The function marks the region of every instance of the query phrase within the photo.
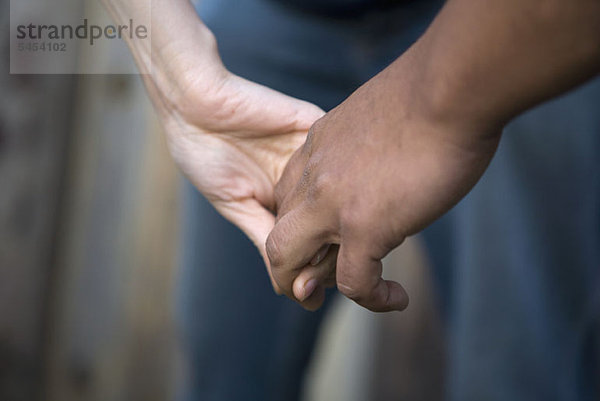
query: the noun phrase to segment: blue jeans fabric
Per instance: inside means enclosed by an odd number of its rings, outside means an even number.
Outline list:
[[[452,400],[598,400],[600,379],[599,353],[600,321],[600,80],[596,79],[582,88],[538,107],[515,120],[506,128],[498,151],[488,170],[470,194],[439,222],[425,232],[434,262],[443,291],[450,346],[449,393]]]
[[[177,319],[184,337],[191,376],[188,385],[181,390],[180,399],[210,401],[261,400],[293,401],[298,398],[304,374],[324,310],[314,313],[305,312],[293,302],[274,295],[262,262],[253,245],[243,234],[217,214],[210,205],[189,183],[184,189],[182,263],[179,281]],[[412,25],[414,20],[428,18],[432,14],[421,9],[399,10],[406,28],[395,27],[398,21],[379,12],[362,21],[314,19],[285,6],[266,0],[202,0],[200,12],[202,19],[216,35],[224,64],[234,73],[297,97],[312,101],[327,110],[338,104],[364,81],[395,59],[393,49],[406,49],[422,31]],[[388,30],[399,31],[394,43],[379,41]],[[418,26],[427,26],[425,21]]]
[[[509,124],[491,166],[474,189],[456,208],[423,232],[448,333],[448,400],[591,400],[597,395],[600,294],[600,85],[599,79],[578,90],[531,111]],[[187,400],[296,400],[323,312],[308,314],[289,301],[273,295],[262,263],[252,244],[241,233],[215,213],[211,206],[188,184],[184,198],[184,235],[178,309],[178,319],[185,335],[192,377],[181,398]],[[409,2],[384,12],[371,12],[352,18],[320,18],[269,0],[202,0],[200,14],[216,36],[224,63],[232,72],[329,109],[338,104],[358,86],[389,64],[419,37],[442,4],[436,1]]]

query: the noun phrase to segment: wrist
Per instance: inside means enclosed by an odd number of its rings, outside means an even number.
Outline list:
[[[444,55],[436,54],[425,36],[397,60],[400,74],[404,75],[407,82],[407,100],[415,109],[414,114],[433,125],[445,128],[445,131],[470,138],[496,136],[500,134],[504,125],[512,118],[509,107],[495,100],[492,92],[483,97],[480,93],[486,93],[483,83],[472,82],[469,75],[468,69],[461,65],[453,65],[447,62]]]
[[[225,81],[228,74],[219,58],[215,36],[199,19],[193,6],[189,0],[171,0],[167,1],[149,0],[101,0],[117,24],[129,22],[130,18],[136,22],[141,21],[149,27],[148,40],[132,40],[125,38],[147,85],[156,106],[169,113],[173,110],[177,110],[185,116],[188,112],[194,114],[197,110],[188,110],[205,103],[211,97],[209,93]]]
[[[456,125],[466,132],[482,133],[498,131],[510,120],[525,111],[586,81],[600,72],[599,28],[600,2],[569,2],[559,1],[542,2],[497,1],[479,3],[466,0],[449,0],[427,31],[401,59],[409,67],[410,81],[413,88],[412,94],[433,119],[448,124]]]

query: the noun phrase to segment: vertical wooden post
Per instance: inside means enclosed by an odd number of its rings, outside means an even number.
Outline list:
[[[57,275],[53,312],[53,325],[49,347],[47,397],[48,401],[161,400],[169,398],[171,371],[171,346],[170,295],[175,255],[177,216],[176,210],[177,176],[156,121],[150,117],[151,109],[139,76],[86,76],[80,78],[76,112],[77,118],[69,161],[64,226],[57,264]]]
[[[135,76],[43,76],[9,75],[8,38],[9,13],[3,11],[0,16],[0,51],[1,55],[0,96],[0,400],[29,401],[41,399],[54,401],[89,400],[162,400],[170,398],[172,324],[170,299],[176,244],[178,177],[139,78]],[[95,48],[95,60],[108,63],[132,63],[126,49],[103,48],[99,43]],[[48,16],[69,11],[58,9],[50,2],[38,2]],[[9,0],[0,0],[2,10],[9,10]],[[94,0],[91,7],[100,7]]]
[[[51,271],[57,224],[67,139],[69,130],[74,78],[69,76],[49,76],[9,75],[9,0],[0,0],[0,71],[0,311],[0,400],[35,400],[40,396],[44,334],[44,319],[49,277]]]

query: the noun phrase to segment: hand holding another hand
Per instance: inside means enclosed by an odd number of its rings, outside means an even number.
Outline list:
[[[163,118],[172,154],[178,165],[191,181],[222,215],[242,229],[256,245],[267,263],[264,246],[268,234],[273,226],[275,218],[272,212],[275,208],[274,188],[292,154],[304,142],[309,126],[324,113],[314,105],[295,99],[230,74],[226,72],[215,93],[206,93],[191,86],[185,96],[185,102],[167,113]]]
[[[175,161],[188,178],[222,215],[243,230],[259,249],[268,267],[265,249],[266,238],[274,224],[274,188],[292,154],[304,141],[311,124],[325,113],[318,107],[233,75],[222,65],[214,35],[202,24],[189,0],[152,1],[142,0],[103,0],[117,22],[152,16],[152,37],[150,42],[138,40],[127,42],[142,72],[149,72],[142,77],[167,135],[168,143]]]
[[[449,0],[424,35],[401,57],[312,126],[324,113],[315,106],[229,74],[221,63],[214,38],[198,18],[189,0],[103,0],[117,21],[152,18],[152,40],[128,42],[141,71],[152,100],[162,120],[174,158],[186,175],[223,215],[243,230],[257,245],[271,271],[273,286],[311,310],[320,306],[324,295],[323,288],[336,283],[341,292],[373,311],[400,310],[407,306],[407,295],[398,283],[383,280],[381,259],[408,236],[416,233],[451,208],[473,187],[489,163],[498,144],[502,126],[516,115],[597,75],[600,68],[597,19],[600,11],[598,2],[553,2],[544,13],[536,2],[502,1],[480,3],[469,0]],[[285,167],[295,148],[300,146],[311,124],[310,136]]]
[[[277,186],[278,220],[266,243],[274,278],[283,292],[309,309],[318,308],[323,301],[323,288],[336,283],[339,291],[359,304],[373,311],[403,310],[407,305],[409,297],[398,283],[382,280],[382,259],[408,236],[417,233],[446,211],[468,192],[484,171],[495,151],[499,138],[499,131],[469,132],[470,126],[437,118],[413,92],[409,82],[391,77],[397,65],[389,68],[363,86],[339,106],[314,124],[303,147],[294,155]]]

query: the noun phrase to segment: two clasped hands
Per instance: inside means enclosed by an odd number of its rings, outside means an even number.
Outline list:
[[[382,258],[411,235],[417,233],[457,203],[479,180],[496,150],[504,124],[523,111],[590,78],[600,71],[599,1],[545,1],[497,0],[493,1],[449,0],[425,34],[405,53],[327,114],[317,107],[230,74],[221,63],[214,37],[199,19],[188,0],[152,0],[152,44],[132,41],[129,45],[139,65],[150,71],[143,78],[164,126],[173,157],[185,174],[222,215],[238,226],[253,240],[264,258],[274,289],[312,310],[323,304],[325,287],[337,285],[340,292],[372,311],[403,310],[409,299],[400,284],[382,279]],[[149,0],[104,0],[116,21],[148,14]]]

